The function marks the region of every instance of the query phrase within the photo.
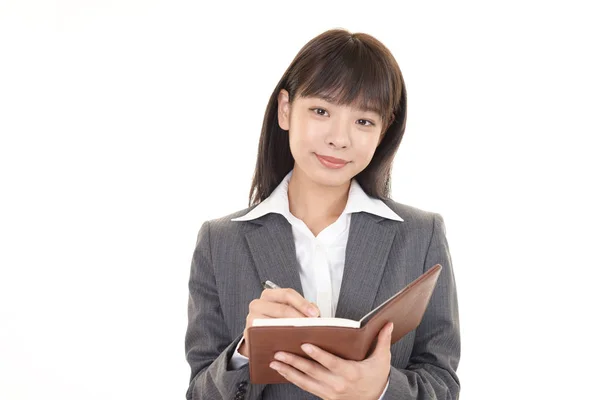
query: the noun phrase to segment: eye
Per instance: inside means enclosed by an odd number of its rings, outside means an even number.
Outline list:
[[[310,110],[321,116],[325,116],[326,113],[327,115],[327,111],[321,108],[311,108]]]
[[[363,119],[359,119],[358,121],[360,125],[367,126],[374,126],[375,124],[371,121]],[[360,122],[363,121],[363,123]]]

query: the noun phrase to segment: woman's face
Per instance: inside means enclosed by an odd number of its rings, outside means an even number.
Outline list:
[[[377,112],[358,109],[348,106],[339,106],[322,99],[314,97],[298,97],[290,105],[288,91],[281,89],[278,98],[278,117],[280,128],[289,131],[290,149],[295,161],[295,168],[300,168],[313,182],[328,186],[337,186],[345,184],[368,166],[378,145],[383,137],[381,116]],[[329,164],[319,156],[332,157],[343,160],[342,164]]]

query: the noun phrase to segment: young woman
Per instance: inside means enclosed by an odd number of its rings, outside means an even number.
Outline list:
[[[265,113],[248,208],[202,224],[192,260],[189,287],[188,326],[185,341],[186,357],[192,369],[187,399],[458,399],[460,384],[456,373],[460,355],[459,319],[454,275],[442,215],[395,202],[389,197],[392,163],[405,129],[407,104],[406,90],[401,72],[390,51],[372,36],[335,29],[320,34],[302,47],[273,92]],[[380,331],[375,350],[365,361],[347,361],[314,346],[305,347],[306,358],[278,353],[271,366],[286,378],[289,384],[259,385],[249,383],[248,354],[245,332],[255,318],[272,318],[314,316],[358,319],[439,262],[443,268],[420,326],[390,346],[390,323]],[[281,288],[263,290],[262,281],[275,281]]]

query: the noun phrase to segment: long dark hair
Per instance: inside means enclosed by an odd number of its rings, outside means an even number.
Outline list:
[[[306,97],[314,96],[325,98],[339,105],[351,105],[360,100],[358,106],[364,109],[373,109],[382,115],[384,136],[367,167],[354,177],[368,195],[381,199],[389,198],[392,163],[403,136],[406,123],[406,90],[401,71],[393,55],[380,41],[365,33],[354,33],[341,29],[331,29],[317,36],[304,45],[286,70],[273,92],[266,107],[258,150],[257,160],[249,197],[249,206],[255,205],[266,199],[294,166],[294,161],[290,148],[288,134],[278,125],[278,95],[282,88],[288,91],[290,104],[297,96]]]

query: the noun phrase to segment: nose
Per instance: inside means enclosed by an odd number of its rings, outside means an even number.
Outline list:
[[[328,145],[333,148],[337,148],[344,149],[348,147],[350,142],[349,134],[349,129],[342,120],[334,121],[330,124],[329,130],[326,136],[326,141]]]

